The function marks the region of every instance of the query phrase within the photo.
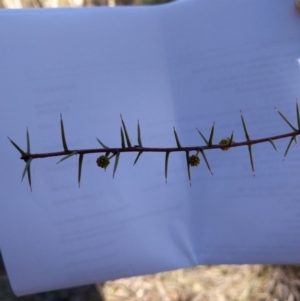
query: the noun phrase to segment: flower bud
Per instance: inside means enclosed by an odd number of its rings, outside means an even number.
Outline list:
[[[189,165],[193,167],[195,167],[199,165],[200,163],[200,157],[199,159],[198,155],[193,155],[189,157]]]
[[[229,138],[226,138],[222,139],[219,143],[219,145],[225,145],[227,146],[220,148],[224,151],[226,151],[230,149],[230,146],[228,146],[230,142],[230,139]]]
[[[106,169],[107,167],[110,163],[109,158],[107,156],[103,155],[99,157],[98,157],[96,161],[97,165],[102,168]]]

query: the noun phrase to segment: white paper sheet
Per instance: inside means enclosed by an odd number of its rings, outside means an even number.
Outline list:
[[[216,121],[215,142],[235,132],[235,141],[245,141],[239,110],[243,112],[252,139],[289,132],[289,127],[272,108],[277,107],[296,124],[295,99],[300,97],[300,15],[295,9],[292,0],[229,0],[180,0],[169,4],[149,7],[134,7],[0,11],[0,93],[1,157],[0,245],[11,284],[16,294],[21,295],[203,264],[240,263],[300,263],[300,221],[299,148],[292,146],[286,160],[281,161],[289,140],[277,141],[278,154],[269,143],[253,147],[256,176],[252,176],[247,148],[238,148],[225,153],[219,150],[207,151],[206,155],[215,174],[211,176],[204,163],[192,171],[192,187],[188,181],[184,154],[170,154],[168,184],[164,179],[164,155],[144,153],[133,168],[134,154],[121,154],[117,173],[112,180],[112,165],[104,172],[95,165],[97,154],[84,157],[81,186],[77,187],[77,158],[73,157],[57,165],[58,158],[39,159],[32,162],[33,192],[25,181],[20,183],[24,163],[6,137],[8,136],[25,149],[27,126],[30,134],[32,152],[62,151],[59,122],[59,113],[63,115],[69,149],[100,147],[95,136],[111,147],[120,147],[120,112],[125,121],[132,140],[136,143],[136,123],[140,121],[144,146],[176,146],[173,131],[174,125],[183,145],[204,145],[195,127],[208,136],[212,123]]]

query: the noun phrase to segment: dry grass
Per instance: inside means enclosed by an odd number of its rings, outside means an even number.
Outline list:
[[[92,6],[106,5],[111,6],[122,5],[120,4],[127,5],[139,5],[144,4],[163,3],[175,0],[0,0],[0,8],[27,8],[31,7],[38,8],[46,8],[69,7]]]
[[[151,275],[140,277],[136,277],[107,282],[103,289],[104,296],[106,301],[121,301],[126,300],[131,301],[135,300],[152,301],[241,301],[296,301],[300,300],[300,266],[270,266],[254,265],[228,266],[222,265],[220,266],[198,267]]]

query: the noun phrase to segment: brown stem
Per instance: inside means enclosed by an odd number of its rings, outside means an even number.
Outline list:
[[[201,149],[204,150],[216,149],[220,149],[224,148],[224,145],[213,145],[209,146],[205,145],[203,146],[195,146],[176,148],[178,147],[166,148],[142,147],[136,146],[124,148],[110,148],[88,149],[72,150],[56,152],[48,153],[40,153],[30,154],[25,156],[21,156],[22,160],[26,161],[30,158],[34,159],[41,158],[51,157],[64,156],[76,152],[77,154],[81,154],[104,153],[109,152],[114,154],[118,153],[129,152],[160,152],[167,153],[165,152],[197,151]],[[280,135],[272,136],[260,139],[248,140],[241,142],[236,143],[235,141],[230,147],[249,146],[266,142],[268,142],[271,140],[277,140],[281,139],[300,135],[300,130]]]

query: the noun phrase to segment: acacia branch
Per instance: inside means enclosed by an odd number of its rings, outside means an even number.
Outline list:
[[[22,180],[27,173],[29,185],[31,189],[31,178],[30,165],[33,160],[42,158],[64,156],[56,163],[59,163],[75,155],[79,155],[78,166],[78,186],[80,186],[81,175],[82,171],[82,164],[84,155],[97,153],[104,154],[97,158],[96,162],[99,167],[106,169],[110,163],[110,161],[114,156],[113,178],[116,172],[121,153],[138,153],[133,165],[135,165],[143,152],[161,153],[165,153],[165,180],[167,181],[169,157],[172,152],[185,152],[186,156],[187,171],[190,184],[191,182],[191,176],[190,167],[197,167],[200,163],[199,152],[201,154],[210,173],[213,174],[204,151],[218,149],[225,151],[229,150],[230,148],[246,146],[248,147],[250,162],[253,175],[255,175],[254,164],[252,149],[253,145],[267,142],[271,143],[272,147],[277,151],[274,141],[279,139],[290,138],[284,157],[286,156],[293,142],[297,143],[297,136],[300,135],[300,112],[297,100],[296,103],[296,112],[298,128],[294,127],[290,121],[277,109],[275,108],[278,113],[293,131],[288,133],[257,139],[250,139],[245,120],[241,111],[241,120],[246,140],[241,142],[236,142],[233,140],[234,132],[232,132],[230,137],[223,138],[217,145],[213,143],[215,128],[215,123],[213,123],[208,141],[198,128],[197,131],[207,145],[187,146],[185,147],[181,145],[178,133],[173,127],[174,136],[177,147],[144,147],[142,143],[140,123],[137,123],[137,139],[138,145],[132,145],[124,120],[121,115],[121,125],[120,129],[121,147],[115,148],[109,147],[96,138],[102,148],[84,149],[80,149],[70,150],[67,145],[66,136],[62,116],[60,116],[60,126],[63,151],[47,153],[31,153],[29,133],[27,128],[26,135],[27,147],[25,152],[15,142],[8,138],[14,147],[18,150],[21,155],[21,159],[26,162],[22,176]],[[195,150],[195,154],[189,154]]]
[[[142,147],[136,146],[124,148],[108,148],[80,149],[70,150],[57,152],[43,153],[26,154],[22,155],[20,159],[26,161],[30,158],[34,159],[52,157],[64,156],[69,155],[73,153],[80,155],[100,153],[105,153],[109,152],[114,154],[119,153],[125,153],[148,152],[159,152],[164,153],[194,151],[203,150],[220,149],[224,148],[224,145],[214,144],[210,146],[206,145],[197,146],[181,147],[182,148],[174,147],[165,148],[151,147]],[[277,140],[290,137],[294,137],[300,135],[300,129],[295,131],[279,135],[271,136],[265,138],[249,140],[244,141],[240,142],[235,142],[231,144],[230,148],[245,146],[251,146],[257,144],[268,142],[271,140]]]

